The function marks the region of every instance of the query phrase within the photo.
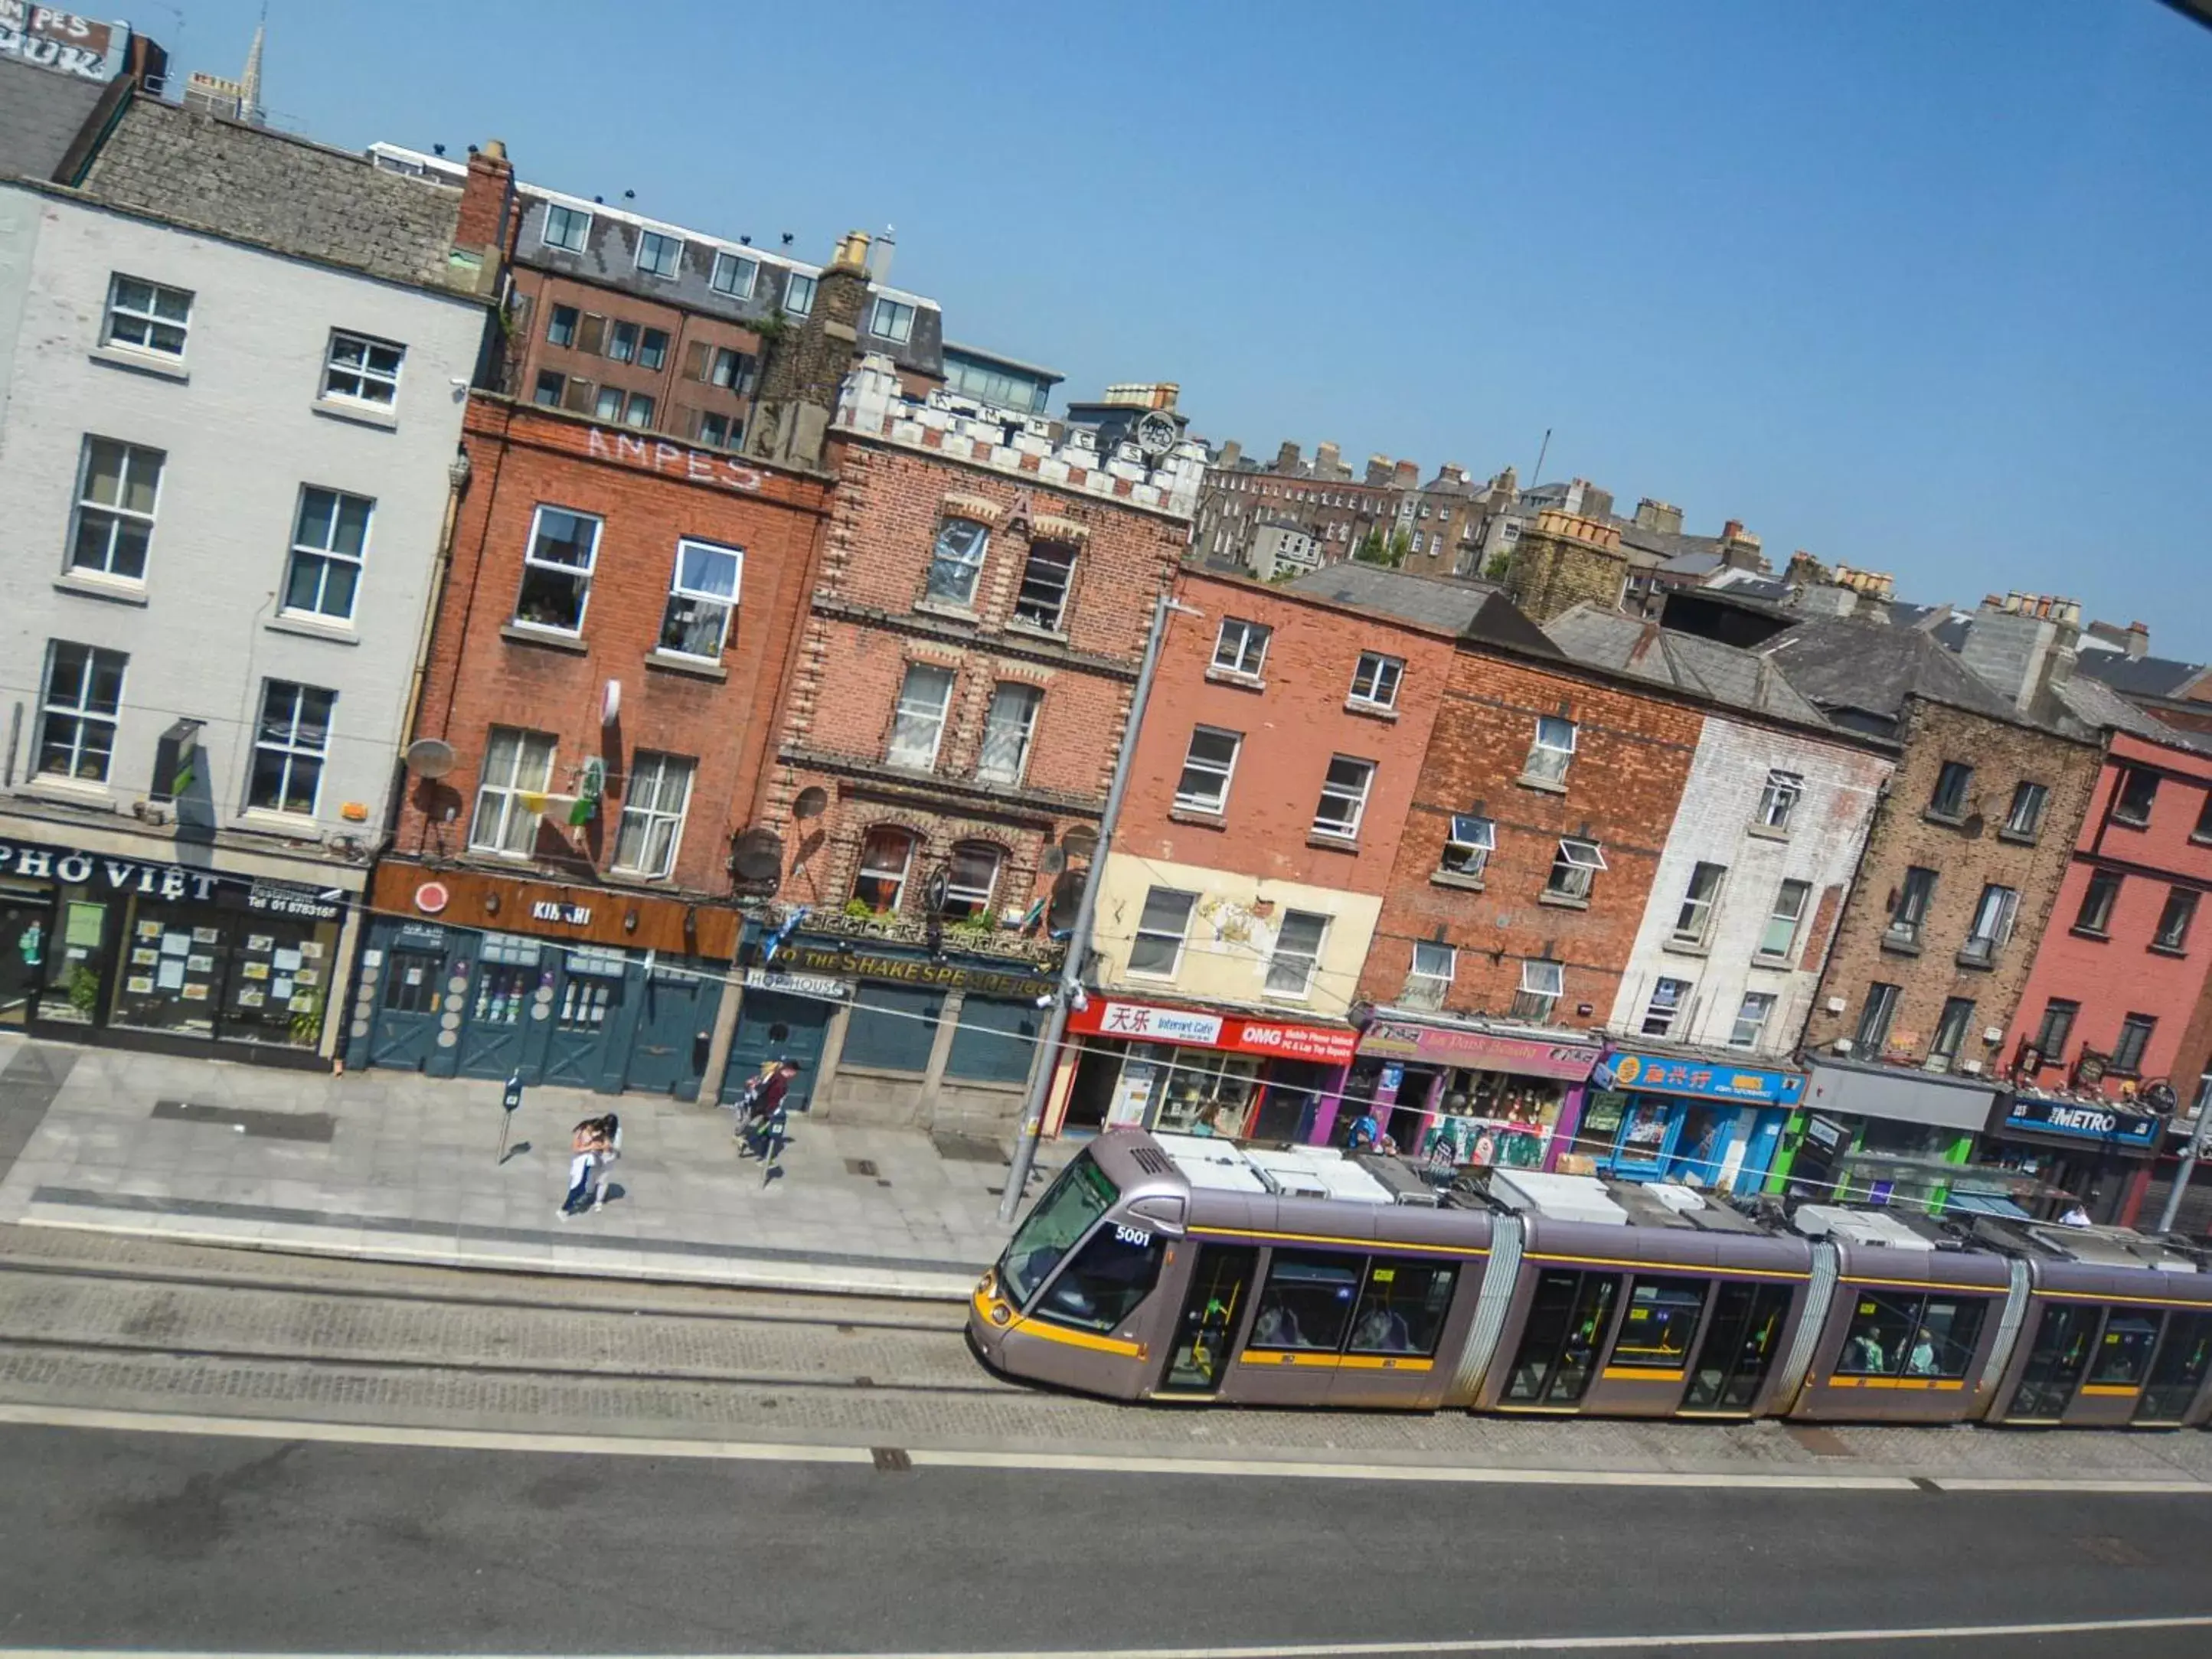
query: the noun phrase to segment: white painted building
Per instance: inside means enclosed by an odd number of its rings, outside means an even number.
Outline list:
[[[386,822],[447,520],[465,396],[484,341],[491,260],[454,244],[464,192],[377,171],[364,159],[138,98],[96,155],[81,187],[0,185],[0,1024],[301,1063],[330,1053],[362,888]]]

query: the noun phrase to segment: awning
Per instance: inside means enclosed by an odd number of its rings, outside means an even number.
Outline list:
[[[1984,1129],[1996,1092],[1996,1086],[1958,1078],[1908,1069],[1816,1060],[1811,1065],[1802,1104],[1826,1113],[1846,1113],[1954,1129],[1965,1133]]]
[[[1983,1215],[2027,1222],[2034,1218],[2028,1212],[2009,1200],[1995,1194],[1954,1190],[1947,1194],[1944,1206],[1945,1212]]]

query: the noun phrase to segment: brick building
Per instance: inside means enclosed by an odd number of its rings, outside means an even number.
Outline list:
[[[1191,544],[1194,556],[1217,568],[1241,568],[1264,574],[1255,562],[1255,540],[1266,528],[1288,529],[1310,539],[1310,566],[1349,560],[1370,533],[1387,539],[1397,526],[1401,500],[1419,483],[1416,465],[1370,456],[1363,476],[1342,464],[1334,444],[1322,444],[1311,461],[1303,459],[1297,444],[1285,442],[1273,464],[1264,466],[1245,458],[1236,443],[1225,444],[1205,473]]]
[[[995,1130],[1017,1116],[1055,953],[1045,923],[1056,879],[1095,834],[1153,610],[1187,542],[1204,455],[1189,443],[1149,466],[1132,444],[1101,452],[1091,433],[939,395],[912,399],[889,361],[871,357],[847,379],[831,437],[837,494],[759,819],[783,836],[787,855],[781,892],[798,929],[746,994],[736,1051],[749,1057],[757,1042],[811,1056],[815,1106],[841,1116]],[[811,976],[805,987],[773,977],[793,970]]]
[[[1203,1122],[1215,1132],[1276,1142],[1305,1139],[1327,1115],[1357,1039],[1347,1022],[1459,633],[1500,599],[1492,591],[1413,579],[1370,567],[1345,564],[1282,586],[1186,570],[1166,637],[1113,852],[1103,872],[1094,938],[1096,994],[1074,1016],[1047,1127],[1090,1129],[1127,1123],[1182,1133]]]

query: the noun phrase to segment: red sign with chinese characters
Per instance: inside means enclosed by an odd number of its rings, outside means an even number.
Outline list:
[[[1357,1048],[1358,1034],[1348,1029],[1319,1027],[1237,1015],[1184,1009],[1093,996],[1085,1008],[1070,1014],[1067,1028],[1071,1033],[1210,1048],[1232,1052],[1334,1065],[1349,1064]]]

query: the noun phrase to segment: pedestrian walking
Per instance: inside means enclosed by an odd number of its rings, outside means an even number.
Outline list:
[[[621,1124],[617,1115],[611,1112],[600,1120],[599,1144],[594,1152],[595,1177],[592,1210],[603,1210],[606,1202],[610,1169],[621,1155]]]
[[[559,1212],[562,1219],[568,1219],[585,1206],[590,1195],[597,1156],[602,1146],[603,1119],[587,1119],[579,1122],[572,1131],[572,1156],[568,1173],[568,1189]]]
[[[785,1102],[789,1088],[800,1069],[799,1063],[785,1058],[777,1061],[751,1092],[744,1108],[739,1133],[744,1144],[739,1156],[768,1158],[772,1142],[780,1140],[786,1114]]]

